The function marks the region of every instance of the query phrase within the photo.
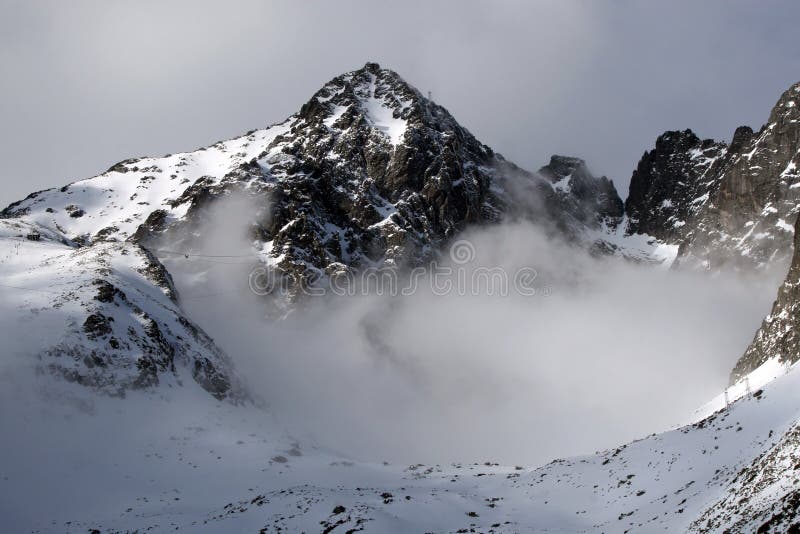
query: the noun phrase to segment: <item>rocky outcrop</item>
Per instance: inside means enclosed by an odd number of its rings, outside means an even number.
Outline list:
[[[551,215],[553,220],[565,219],[566,213],[583,226],[597,228],[604,224],[614,228],[621,220],[624,213],[624,206],[612,181],[604,176],[595,178],[589,170],[585,161],[579,158],[553,155],[548,165],[539,169],[539,174],[548,180],[555,194],[556,202],[552,202]]]
[[[418,265],[431,259],[445,242],[469,225],[489,224],[508,218],[520,217],[533,220],[552,230],[577,240],[585,229],[616,225],[622,217],[623,205],[610,179],[593,177],[581,159],[556,156],[537,175],[518,168],[478,141],[441,106],[426,98],[394,72],[369,62],[364,68],[340,76],[327,83],[281,127],[282,131],[254,158],[231,169],[220,181],[203,175],[170,204],[174,210],[184,209],[186,214],[167,227],[168,216],[141,225],[133,238],[146,243],[166,237],[191,248],[193,230],[206,219],[210,204],[234,191],[244,191],[260,205],[269,205],[269,217],[253,217],[250,236],[267,254],[267,263],[288,278],[292,297],[300,285],[322,284],[331,274],[371,267],[392,267]]]
[[[666,132],[657,139],[655,148],[644,154],[632,176],[629,195],[625,205],[629,234],[647,234],[680,247],[675,265],[712,270],[731,269],[753,270],[789,260],[794,221],[800,205],[800,176],[797,169],[800,164],[800,82],[789,88],[780,98],[772,111],[766,124],[757,132],[746,126],[738,127],[729,145],[709,139],[701,140],[691,130]]]
[[[716,163],[727,148],[725,144],[711,139],[701,140],[689,129],[682,131],[668,131],[657,138],[654,149],[644,154],[632,176],[625,211],[628,217],[627,232],[651,235],[663,241],[673,243],[681,241],[692,227],[696,216],[705,201],[718,192],[719,181],[714,171]]]
[[[800,360],[800,217],[795,221],[794,253],[790,269],[784,282],[778,292],[777,298],[770,313],[765,319],[745,353],[738,361],[731,374],[731,382],[734,383],[770,359],[776,358],[780,361],[790,364]]]
[[[679,260],[683,265],[698,265],[713,269],[728,267],[748,269],[763,267],[774,262],[787,261],[791,255],[794,222],[800,206],[800,113],[800,83],[794,85],[782,95],[773,109],[766,124],[755,134],[747,128],[738,129],[718,168],[714,170],[719,182],[718,189],[704,205],[681,250]]]

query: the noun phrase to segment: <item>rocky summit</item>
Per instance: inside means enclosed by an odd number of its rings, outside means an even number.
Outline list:
[[[715,165],[727,148],[725,144],[709,139],[701,140],[691,130],[681,131],[668,131],[657,138],[654,149],[645,153],[634,171],[630,182],[629,195],[625,203],[625,209],[628,216],[628,232],[649,234],[668,242],[681,242],[694,227],[694,220],[707,198],[716,193],[719,187],[719,181],[715,176]]]
[[[177,321],[160,322],[122,285],[126,280],[114,267],[137,256],[153,268],[140,269],[168,282],[169,276],[157,256],[193,254],[203,239],[204,224],[215,226],[212,207],[235,193],[248,198],[248,212],[236,215],[247,221],[250,262],[267,266],[289,279],[292,300],[301,285],[324,284],[331,276],[368,267],[397,267],[418,265],[434,257],[446,242],[471,225],[484,225],[517,218],[529,219],[551,233],[590,247],[623,220],[623,205],[610,179],[593,176],[583,160],[556,155],[536,174],[521,169],[483,144],[457,122],[445,108],[427,98],[392,71],[369,62],[362,68],[336,77],[321,88],[297,112],[281,123],[191,152],[124,160],[98,176],[33,194],[3,210],[2,217],[20,228],[36,229],[81,259],[82,265],[107,275],[86,283],[86,303],[73,321],[86,327],[74,329],[75,340],[46,349],[48,358],[56,358],[47,367],[71,380],[117,395],[132,387],[150,387],[181,374],[181,362],[201,385],[221,398],[235,390],[236,381],[220,349],[180,313],[178,294],[166,283],[171,313],[178,312]],[[145,324],[143,329],[118,319],[106,308],[110,305]],[[91,297],[95,281],[106,296],[107,302]],[[193,340],[208,348],[207,358],[192,346]],[[143,354],[137,358],[130,351],[138,346]]]
[[[445,108],[427,98],[392,71],[368,62],[363,68],[338,76],[323,86],[295,114],[279,124],[190,153],[125,160],[97,177],[33,194],[3,211],[3,216],[21,218],[62,232],[74,242],[87,245],[100,241],[128,239],[151,247],[165,239],[192,250],[198,226],[207,219],[209,205],[236,191],[255,199],[250,234],[255,250],[271,268],[276,268],[296,284],[324,283],[332,275],[371,266],[394,267],[419,264],[433,257],[445,242],[470,225],[489,224],[512,218],[525,218],[577,242],[603,240],[587,231],[616,227],[623,215],[622,203],[610,179],[593,176],[581,159],[557,156],[537,174],[522,170],[483,144],[457,122]]]
[[[699,140],[691,131],[667,132],[657,139],[655,150],[645,153],[633,175],[626,210],[629,216],[629,233],[643,232],[679,245],[678,264],[714,270],[727,269],[753,270],[763,268],[778,262],[787,262],[791,256],[794,222],[798,214],[800,179],[797,168],[800,163],[800,114],[797,107],[800,100],[800,84],[794,84],[779,99],[764,125],[756,133],[746,125],[736,129],[730,144],[709,140]]]
[[[713,271],[729,269],[750,272],[786,264],[791,258],[791,267],[771,312],[765,319],[750,345],[731,373],[731,383],[735,383],[769,362],[795,363],[800,356],[797,318],[800,295],[797,291],[800,265],[797,252],[797,224],[800,211],[800,111],[800,82],[784,91],[764,124],[757,133],[747,126],[737,128],[729,144],[708,139],[700,140],[691,130],[666,132],[657,139],[655,148],[645,153],[632,176],[629,196],[625,206],[628,219],[627,233],[645,233],[680,247],[673,267],[707,269]]]

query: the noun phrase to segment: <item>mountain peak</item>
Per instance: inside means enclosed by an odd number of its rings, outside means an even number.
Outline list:
[[[299,116],[308,123],[320,125],[332,130],[347,130],[363,121],[384,137],[392,146],[396,146],[402,142],[410,119],[413,115],[420,119],[427,114],[427,102],[419,91],[406,82],[394,71],[382,68],[376,63],[368,62],[362,69],[351,71],[336,77],[327,83],[302,107]]]
[[[788,88],[781,96],[775,106],[769,119],[769,123],[776,122],[781,117],[789,117],[794,120],[800,117],[800,110],[797,109],[800,104],[800,82],[797,82]]]
[[[586,163],[583,159],[575,157],[559,155],[552,155],[549,164],[544,167],[540,170],[540,173],[552,178],[561,178],[570,175],[580,168],[586,167]]]
[[[379,73],[381,69],[380,65],[376,62],[367,62],[364,66],[362,70],[369,72],[372,72],[373,74],[377,74]]]

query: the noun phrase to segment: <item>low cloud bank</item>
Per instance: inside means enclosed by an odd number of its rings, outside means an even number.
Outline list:
[[[413,294],[310,297],[302,308],[280,321],[265,320],[265,299],[247,290],[247,275],[253,265],[247,261],[173,259],[168,262],[189,313],[231,355],[253,391],[267,402],[268,408],[294,435],[363,461],[434,462],[493,460],[509,463],[539,464],[555,457],[591,452],[679,424],[696,408],[724,388],[730,370],[770,307],[782,272],[749,278],[669,271],[612,258],[597,258],[544,236],[534,225],[519,223],[466,232],[461,238],[471,247],[468,263],[462,255],[444,259],[441,268],[464,269],[468,280],[478,268],[504,269],[512,286],[506,296],[481,291],[440,295],[423,276]],[[227,206],[231,199],[216,206],[226,217],[208,217],[216,222],[201,247],[206,253],[247,255],[249,249],[244,230],[249,222],[230,215],[253,211]],[[523,268],[534,269],[533,294],[515,291],[513,275]],[[238,243],[229,239],[236,227],[242,238]]]

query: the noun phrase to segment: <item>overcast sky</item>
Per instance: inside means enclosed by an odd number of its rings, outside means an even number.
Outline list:
[[[431,2],[427,1],[267,2],[54,1],[0,0],[0,161],[0,204],[4,205],[31,192],[97,174],[123,158],[189,150],[278,121],[293,113],[328,79],[372,60],[395,70],[422,91],[429,91],[481,140],[525,168],[537,169],[554,153],[583,156],[595,172],[611,176],[624,196],[634,164],[662,130],[692,128],[701,136],[728,139],[738,124],[762,125],[781,92],[800,79],[800,45],[797,38],[800,2],[788,1],[677,1]]]

